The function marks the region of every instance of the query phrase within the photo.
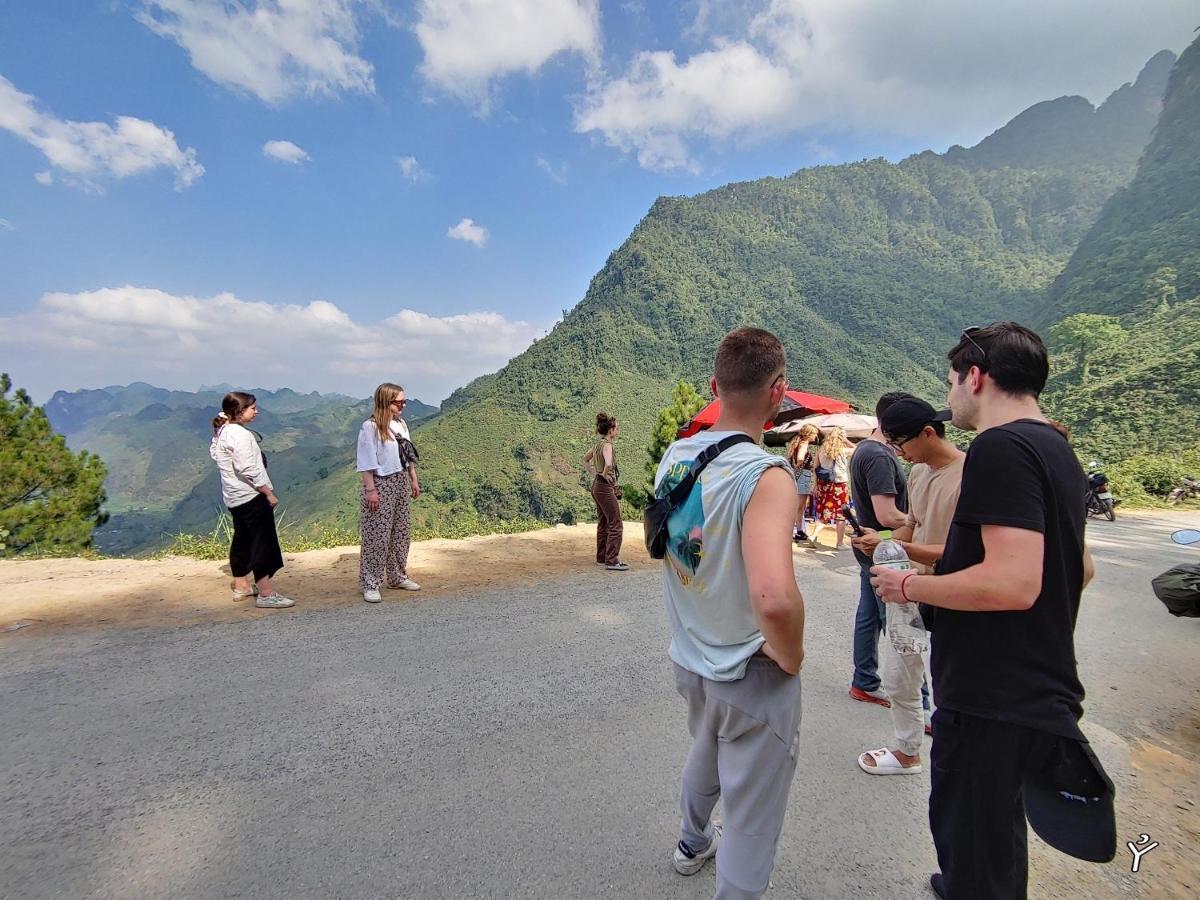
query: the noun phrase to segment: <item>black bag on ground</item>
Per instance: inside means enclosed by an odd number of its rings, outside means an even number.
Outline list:
[[[665,496],[652,498],[643,512],[645,546],[650,556],[655,559],[662,559],[666,556],[668,537],[668,520],[672,512],[686,501],[698,477],[709,462],[727,449],[739,443],[757,443],[747,434],[734,434],[705,448],[697,458],[692,468],[682,481]]]
[[[1200,564],[1184,564],[1167,570],[1152,580],[1152,587],[1156,596],[1162,601],[1172,615],[1183,617],[1200,617]]]

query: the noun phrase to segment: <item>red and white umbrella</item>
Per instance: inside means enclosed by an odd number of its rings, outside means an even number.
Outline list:
[[[789,390],[785,393],[779,414],[772,420],[764,424],[764,429],[770,429],[779,425],[816,414],[848,413],[852,408],[850,403],[837,399],[795,390]],[[712,426],[720,416],[720,400],[716,399],[703,409],[691,420],[678,430],[677,438],[689,437]]]

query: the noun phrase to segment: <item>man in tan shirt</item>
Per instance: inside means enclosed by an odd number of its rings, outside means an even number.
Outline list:
[[[893,534],[922,573],[929,573],[942,554],[958,500],[965,454],[945,438],[944,422],[950,419],[950,410],[936,411],[928,402],[914,398],[906,398],[893,403],[880,417],[880,428],[890,446],[913,467],[908,479],[909,503],[908,522]],[[919,774],[922,770],[920,751],[926,725],[921,696],[926,667],[922,655],[900,655],[884,640],[882,673],[883,687],[892,701],[891,712],[897,747],[866,751],[857,758],[860,768],[872,775]],[[880,539],[879,534],[868,528],[863,536],[854,538],[853,545],[870,556]]]

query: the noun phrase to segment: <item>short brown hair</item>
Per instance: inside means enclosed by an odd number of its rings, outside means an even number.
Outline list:
[[[596,432],[600,435],[607,435],[616,424],[616,418],[605,412],[598,412],[596,418]]]
[[[786,366],[786,358],[782,344],[774,334],[760,328],[744,327],[730,332],[722,341],[717,350],[715,361],[715,375],[719,390],[725,392],[739,393],[766,387]]]

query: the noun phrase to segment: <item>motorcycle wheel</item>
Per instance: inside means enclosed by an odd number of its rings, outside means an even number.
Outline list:
[[[1114,506],[1111,500],[1100,499],[1103,513],[1108,521],[1113,521],[1116,519]]]

